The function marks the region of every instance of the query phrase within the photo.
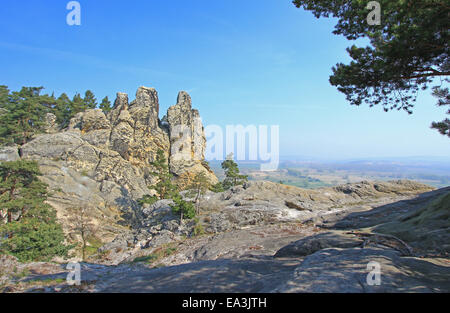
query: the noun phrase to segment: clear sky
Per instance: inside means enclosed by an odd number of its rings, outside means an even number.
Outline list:
[[[3,0],[0,5],[0,82],[17,91],[23,86],[45,86],[45,92],[59,94],[66,91],[69,95],[91,89],[99,100],[107,95],[113,100],[117,91],[127,92],[132,100],[138,86],[154,87],[158,90],[162,116],[170,105],[175,104],[178,91],[185,90],[191,94],[193,106],[199,110],[205,124],[280,125],[280,154],[335,158],[425,156],[450,156],[449,139],[428,128],[433,120],[442,120],[445,116],[445,110],[436,106],[428,90],[420,95],[413,116],[402,112],[384,113],[381,108],[353,107],[328,81],[332,66],[339,62],[349,62],[344,48],[352,44],[344,38],[331,34],[335,21],[328,19],[315,19],[311,13],[298,9],[288,0],[119,0],[81,0],[81,26],[67,26],[66,21],[66,0]]]

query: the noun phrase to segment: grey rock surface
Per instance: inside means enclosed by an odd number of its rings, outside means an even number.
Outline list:
[[[362,231],[370,233],[370,228],[364,228],[368,221],[356,217],[363,214],[375,223],[389,217],[379,212],[397,214],[414,213],[417,207],[425,205],[446,190],[439,190],[404,199],[402,195],[400,201],[384,199],[381,205],[376,202],[368,203],[371,207],[364,210],[359,206],[349,207],[347,214],[342,216],[341,222],[352,221],[353,228],[341,230],[318,227],[311,223],[286,222],[258,225],[248,225],[222,233],[182,239],[173,238],[175,221],[169,218],[154,226],[154,232],[141,237],[135,235],[118,237],[107,250],[121,249],[125,245],[130,245],[126,262],[113,266],[82,263],[82,285],[76,288],[57,281],[66,277],[67,271],[63,265],[47,264],[34,264],[20,265],[21,271],[29,267],[46,269],[21,278],[14,278],[6,288],[7,292],[200,292],[284,292],[288,293],[307,292],[450,292],[450,268],[447,256],[405,256],[397,249],[377,240],[365,241],[357,234]],[[151,216],[162,217],[170,215],[167,209],[168,202],[162,201],[152,206],[148,206],[143,214],[147,218]],[[152,256],[166,244],[171,240],[172,253],[163,255],[152,264],[143,261],[133,262],[136,257]],[[369,266],[374,262],[380,266],[381,280],[379,285],[370,284],[367,279],[374,268]],[[139,246],[150,236],[159,237],[153,246]],[[41,280],[56,280],[53,284],[41,285]],[[12,264],[13,260],[7,260],[5,264]]]
[[[0,147],[0,162],[16,161],[20,159],[19,152],[19,146],[15,145],[10,145],[8,146],[4,146]]]
[[[317,252],[307,257],[303,261],[294,271],[293,277],[272,291],[287,293],[312,292],[334,292],[345,293],[378,292],[382,293],[389,292],[448,292],[450,288],[450,268],[443,263],[437,264],[431,260],[400,257],[397,251],[388,249],[370,248],[365,249],[357,248],[342,249],[336,248],[329,248]],[[367,266],[372,262],[377,262],[380,266],[380,285],[372,285],[367,282],[368,274],[374,269]]]
[[[317,235],[311,236],[292,243],[284,247],[276,252],[275,257],[302,257],[307,256],[323,249],[334,247],[339,248],[349,248],[363,245],[363,241],[353,235],[349,235],[345,232],[333,231],[328,231],[330,232],[321,233]]]

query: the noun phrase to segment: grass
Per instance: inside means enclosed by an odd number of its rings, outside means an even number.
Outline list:
[[[15,274],[13,276],[14,279],[20,279],[26,277],[30,275],[30,271],[27,269],[24,270],[19,273],[17,273],[17,268],[15,268],[14,271]]]
[[[195,221],[196,225],[194,227],[193,232],[194,236],[199,236],[205,234],[205,232],[204,228],[202,224],[197,217],[196,219],[195,217]]]
[[[47,286],[57,284],[62,284],[66,282],[66,279],[62,278],[49,278],[45,279],[36,279],[23,282],[24,283],[28,285],[42,285]]]
[[[89,258],[99,254],[98,249],[103,246],[103,242],[98,238],[92,236],[87,239],[87,245],[85,248],[85,255],[86,259],[90,259]],[[76,254],[80,255],[81,257],[82,251],[82,245],[80,241],[77,245]]]
[[[177,251],[176,243],[171,243],[164,245],[154,250],[153,253],[145,256],[136,257],[132,262],[133,263],[144,263],[150,265],[152,265],[163,258],[167,257],[173,254]]]
[[[145,263],[150,264],[154,262],[154,261],[158,259],[158,256],[156,254],[152,254],[147,256],[138,257],[133,260],[133,263]]]

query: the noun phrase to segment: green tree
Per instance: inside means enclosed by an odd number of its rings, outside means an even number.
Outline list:
[[[211,187],[211,184],[206,176],[207,175],[203,172],[198,172],[194,177],[191,183],[187,188],[188,189],[193,191],[194,193],[194,201],[196,208],[196,213],[199,214],[200,202],[202,198],[205,194]]]
[[[229,154],[231,155],[228,155],[226,160],[221,164],[222,168],[225,172],[225,178],[222,184],[225,189],[228,189],[234,186],[241,185],[248,181],[248,177],[249,176],[240,174],[240,172],[237,164],[233,159],[233,154]]]
[[[149,164],[152,166],[153,170],[150,174],[158,179],[158,182],[154,185],[149,188],[156,191],[159,199],[169,199],[173,197],[177,192],[176,186],[172,182],[173,175],[170,173],[166,158],[162,149],[157,151],[157,155],[155,160]]]
[[[84,112],[87,108],[87,107],[84,100],[79,93],[76,93],[73,98],[71,102],[71,108],[70,112],[71,117],[75,116],[77,113]]]
[[[4,85],[0,89],[1,112],[0,113],[0,144],[14,143],[22,145],[31,140],[35,134],[43,131],[44,121],[44,115],[48,112],[47,107],[43,105],[44,100],[49,100],[39,95],[43,87],[23,87],[20,92],[15,92],[9,93]]]
[[[10,92],[7,86],[3,85],[0,85],[0,108],[4,108],[6,105],[6,104],[8,101],[9,94]]]
[[[97,106],[97,101],[92,91],[88,90],[85,93],[84,102],[84,106],[85,110],[88,109],[95,109]]]
[[[213,192],[217,193],[225,191],[224,187],[222,182],[218,182],[217,184],[211,186],[210,189]]]
[[[47,186],[38,179],[40,173],[36,162],[20,160],[12,162],[4,162],[0,164],[0,207],[7,212],[4,218],[2,213],[2,219],[7,219],[0,224],[0,253],[5,253],[14,255],[21,261],[47,261],[56,256],[65,256],[70,248],[72,248],[64,245],[64,235],[61,227],[56,221],[56,214],[53,208],[46,204],[47,194]]]
[[[370,40],[370,45],[366,47],[352,46],[346,50],[352,59],[349,65],[340,63],[333,67],[333,74],[330,78],[330,83],[347,96],[347,100],[353,105],[368,104],[370,107],[381,104],[385,111],[402,109],[411,114],[419,90],[425,90],[435,81],[438,85],[434,89],[447,91],[435,94],[440,98],[448,100],[448,89],[441,87],[449,82],[450,68],[449,49],[450,35],[449,2],[442,0],[377,0],[381,7],[381,25],[369,25],[367,19],[373,8],[367,8],[368,1],[358,0],[351,1],[337,0],[294,0],[293,3],[299,8],[311,11],[317,18],[333,16],[339,19],[332,33],[343,35],[349,40],[364,38]],[[437,129],[443,134],[448,134],[449,119],[439,123],[433,123],[432,127]]]
[[[435,86],[433,89],[433,96],[434,96],[439,99],[438,100],[438,105],[439,107],[450,106],[450,98],[449,89],[447,88],[443,88]],[[443,135],[450,137],[450,119],[448,118],[447,118],[440,122],[433,122],[431,128],[433,128],[437,130]],[[450,115],[450,109],[448,110],[447,111],[447,115]]]
[[[66,93],[63,93],[57,98],[55,108],[53,113],[54,113],[57,118],[57,123],[63,128],[67,127],[69,124],[70,120],[73,116],[72,111],[72,102]]]
[[[13,140],[10,139],[12,138],[8,138],[9,130],[8,120],[9,110],[9,102],[10,92],[7,86],[1,85],[0,86],[0,145],[7,143]]]
[[[101,108],[105,114],[111,111],[112,108],[111,103],[108,98],[107,95],[102,101],[99,106],[100,110]]]
[[[180,214],[180,225],[183,221],[183,218],[191,219],[195,217],[196,211],[194,205],[190,202],[183,200],[181,196],[176,194],[173,198],[174,205],[171,205],[172,212],[175,214]]]
[[[87,205],[77,208],[73,208],[69,210],[71,212],[71,216],[69,220],[71,231],[80,235],[81,240],[81,244],[82,260],[85,261],[86,259],[86,253],[88,241],[89,237],[94,237],[97,231],[97,228],[90,217],[88,213],[90,209]]]

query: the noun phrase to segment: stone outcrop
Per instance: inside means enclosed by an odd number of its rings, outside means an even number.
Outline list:
[[[51,113],[47,113],[45,117],[45,124],[44,129],[45,133],[54,133],[58,132],[58,129],[57,118],[55,115]]]
[[[0,162],[11,161],[16,161],[20,159],[19,152],[19,147],[16,145],[8,145],[10,146],[6,146],[0,147]]]
[[[47,115],[45,133],[37,136],[34,140],[20,147],[21,156],[25,159],[38,160],[44,180],[54,192],[48,201],[57,209],[59,218],[65,217],[68,208],[84,206],[88,202],[96,211],[91,215],[99,219],[98,223],[103,226],[102,238],[110,239],[118,232],[113,220],[117,218],[117,210],[125,211],[125,216],[132,225],[140,223],[141,216],[137,209],[136,200],[149,193],[148,186],[157,182],[151,174],[151,164],[156,158],[158,150],[163,150],[175,179],[192,177],[198,172],[205,172],[212,183],[216,183],[218,178],[204,165],[204,153],[206,146],[206,141],[198,111],[192,109],[190,96],[185,92],[180,92],[178,103],[170,108],[163,123],[159,117],[159,103],[157,91],[153,88],[139,87],[134,101],[130,102],[126,93],[118,93],[112,110],[106,116],[101,109],[91,109],[79,113],[71,119],[67,129],[57,131],[54,115]],[[5,161],[19,159],[19,147],[3,147],[0,153],[0,158]],[[193,135],[181,143],[182,153],[173,147],[181,146],[174,130],[180,127],[192,130]],[[193,159],[190,151],[198,151],[197,158]],[[102,215],[111,217],[102,221]]]
[[[187,93],[182,91],[178,94],[177,104],[169,108],[167,114],[167,121],[169,128],[169,134],[171,146],[170,149],[170,168],[171,172],[178,176],[182,176],[189,173],[204,173],[207,178],[214,184],[218,182],[213,172],[204,164],[204,160],[206,145],[206,139],[201,119],[198,111],[192,108],[192,103],[191,98]]]

